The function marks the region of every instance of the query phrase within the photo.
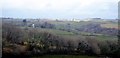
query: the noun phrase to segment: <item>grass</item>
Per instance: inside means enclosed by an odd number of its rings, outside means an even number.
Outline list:
[[[100,20],[96,20],[98,21],[83,21],[79,22],[67,21],[59,22],[53,21],[55,22],[50,22],[51,24],[55,24],[57,29],[61,28],[65,28],[65,26],[69,23],[73,29],[74,28],[81,27],[81,26],[86,25],[93,23],[96,23],[101,25],[101,27],[106,28],[114,28],[118,29],[118,23],[114,22],[106,21]]]
[[[86,22],[82,21],[84,22],[80,22],[68,21],[59,22],[53,21],[55,22],[48,22],[55,25],[56,25],[56,29],[62,29],[66,28],[67,25],[70,24],[71,28],[74,28],[72,29],[80,27],[84,25],[86,25],[94,22]]]
[[[117,41],[118,37],[116,36],[111,36],[99,35],[100,36],[96,36],[96,39],[100,41],[111,40],[112,40],[115,41],[113,40]]]
[[[108,28],[114,28],[118,29],[118,24],[114,24],[110,23],[112,24],[101,24],[101,27]]]
[[[52,29],[40,29],[40,31],[45,31],[53,34],[58,35],[65,38],[67,38],[71,39],[69,38],[74,39],[78,39],[82,37],[83,38],[85,38],[88,34],[88,36],[92,34],[91,33],[85,32],[81,32],[78,34],[74,34],[73,32],[69,32],[60,30]],[[116,41],[118,39],[117,36],[110,36],[99,34],[94,34],[96,35],[92,37],[95,37],[97,40],[102,41],[111,40],[115,40]]]
[[[32,57],[33,58],[98,58],[94,56],[89,56],[79,55],[42,55],[44,56]]]
[[[39,29],[42,31],[50,32],[50,33],[58,35],[74,35],[74,33],[70,32],[64,31],[53,29]]]

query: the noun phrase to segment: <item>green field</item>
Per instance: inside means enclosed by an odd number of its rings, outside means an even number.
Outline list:
[[[78,32],[78,34],[76,34],[73,32],[69,32],[60,30],[52,29],[39,29],[37,30],[48,32],[53,34],[58,35],[62,37],[69,38],[78,39],[88,37],[93,37],[98,40],[101,41],[109,40],[116,41],[117,41],[118,37],[117,36],[113,36],[100,34],[93,34],[86,32]],[[94,35],[95,36],[90,36],[90,35]]]

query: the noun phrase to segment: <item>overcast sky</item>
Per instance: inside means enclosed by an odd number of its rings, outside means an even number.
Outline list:
[[[23,18],[63,18],[67,19],[78,18],[78,19],[85,18],[94,18],[94,17],[115,19],[118,17],[118,1],[120,0],[2,0],[0,3],[1,4],[3,5],[1,7],[0,5],[0,9],[2,9],[2,13],[1,17],[8,17]]]

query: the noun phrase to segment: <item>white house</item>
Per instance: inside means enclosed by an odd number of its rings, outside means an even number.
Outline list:
[[[32,24],[32,27],[35,28],[35,26],[36,25]]]

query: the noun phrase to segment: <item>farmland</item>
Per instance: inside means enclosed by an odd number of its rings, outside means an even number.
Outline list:
[[[6,18],[2,18],[2,29],[3,34],[2,36],[3,40],[2,40],[4,45],[3,46],[3,55],[11,54],[12,55],[25,55],[29,56],[31,55],[36,56],[35,58],[43,57],[43,58],[47,57],[51,57],[51,58],[55,57],[66,58],[70,57],[73,58],[93,58],[103,55],[101,56],[110,57],[119,57],[119,51],[120,51],[118,47],[118,22],[115,20],[98,20],[82,21],[78,22],[72,21],[51,20],[39,19],[22,19]],[[44,55],[42,56],[38,56],[38,57],[35,55]],[[44,56],[45,53],[48,56]],[[48,55],[51,54],[53,55]],[[69,56],[64,56],[67,55]],[[77,55],[79,56],[76,56]],[[88,55],[90,56],[87,56]]]

